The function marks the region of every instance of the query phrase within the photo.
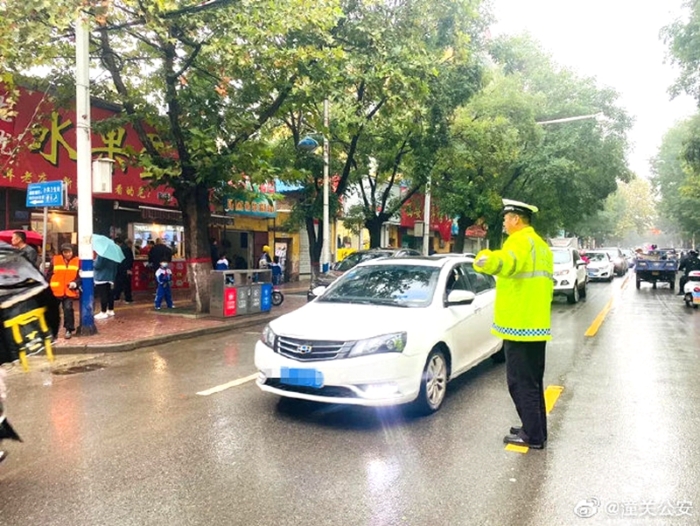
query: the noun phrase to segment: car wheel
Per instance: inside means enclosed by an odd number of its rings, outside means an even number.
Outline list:
[[[641,285],[641,280],[637,279],[636,282],[636,288],[639,289],[640,289]]]
[[[671,291],[672,289],[672,292],[675,288],[675,281],[669,281],[669,286]]]
[[[684,299],[686,307],[691,307],[692,305],[691,301],[687,299]]]
[[[655,289],[657,288],[657,283],[658,282],[654,281],[652,286],[654,290]]]
[[[587,281],[588,280],[584,281],[583,286],[580,290],[579,293],[580,298],[586,298],[587,292]]]
[[[444,352],[438,348],[434,348],[429,355],[421,378],[421,385],[419,395],[414,404],[415,410],[420,414],[427,415],[433,413],[439,409],[443,402],[445,397],[448,377],[447,368],[447,363]]]
[[[578,303],[579,299],[579,291],[578,284],[576,281],[571,292],[567,296],[567,300],[569,304],[574,304]]]

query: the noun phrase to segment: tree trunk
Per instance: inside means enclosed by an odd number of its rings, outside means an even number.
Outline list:
[[[309,241],[309,254],[311,263],[312,279],[316,279],[320,272],[320,260],[323,243],[323,222],[319,220],[318,227],[314,223],[314,218],[310,217],[306,217],[305,220],[306,229]],[[315,230],[318,229],[318,234]]]
[[[488,245],[491,250],[495,250],[500,248],[505,238],[505,234],[503,232],[503,225],[502,220],[500,217],[499,220],[496,222],[489,223],[487,235]]]
[[[454,252],[459,253],[464,253],[465,236],[465,232],[468,227],[474,224],[473,220],[469,218],[460,216],[457,222],[458,224],[458,232],[456,235],[454,245]]]
[[[370,235],[370,248],[379,248],[381,245],[381,232],[383,224],[388,220],[388,216],[384,214],[379,214],[370,219],[365,221],[365,226],[368,230]]]
[[[206,186],[200,183],[192,187],[174,190],[174,195],[182,212],[185,237],[185,256],[187,264],[191,296],[197,313],[204,313],[209,311],[210,296],[209,279],[212,268],[209,243],[208,228],[211,217],[209,202],[210,191]]]

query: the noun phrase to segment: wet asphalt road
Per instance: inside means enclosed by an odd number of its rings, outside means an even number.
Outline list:
[[[549,417],[549,448],[521,453],[504,450],[501,437],[518,421],[506,390],[503,366],[487,361],[451,384],[444,407],[431,417],[415,418],[400,410],[378,410],[305,403],[280,403],[276,397],[260,392],[252,380],[207,397],[195,393],[253,374],[253,349],[258,329],[101,358],[102,370],[54,378],[51,386],[44,386],[39,372],[10,377],[9,415],[26,443],[3,443],[11,455],[0,468],[0,525],[300,525],[313,524],[355,526],[406,525],[548,525],[597,524],[700,525],[700,362],[700,311],[689,309],[667,287],[635,289],[633,280],[616,279],[613,284],[591,283],[587,300],[573,306],[560,299],[553,306],[554,341],[549,345],[545,384],[565,387]],[[612,298],[612,307],[595,337],[583,335]]]

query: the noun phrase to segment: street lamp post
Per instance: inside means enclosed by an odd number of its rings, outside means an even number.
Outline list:
[[[323,228],[322,232],[323,242],[321,256],[321,272],[325,273],[328,272],[330,265],[330,233],[329,190],[330,183],[329,179],[330,159],[330,141],[327,136],[329,128],[330,112],[330,104],[328,99],[324,99],[324,108],[323,123],[325,131],[323,135]],[[318,148],[319,144],[312,136],[306,136],[297,145],[300,149],[310,152]]]
[[[80,296],[80,324],[79,331],[81,335],[93,335],[96,331],[93,314],[94,294],[94,270],[92,254],[93,216],[91,166],[91,130],[89,72],[89,22],[87,13],[81,10],[76,21],[76,130],[78,221],[78,254],[80,261],[80,271],[82,292]]]
[[[429,256],[430,232],[431,210],[431,177],[429,176],[426,183],[426,188],[424,198],[423,227],[422,252],[424,256]]]
[[[324,165],[323,172],[323,242],[321,263],[323,273],[328,273],[330,264],[330,224],[329,201],[329,174],[330,152],[330,142],[327,136],[329,128],[329,101],[326,97],[324,101],[324,118],[323,155],[323,161]]]

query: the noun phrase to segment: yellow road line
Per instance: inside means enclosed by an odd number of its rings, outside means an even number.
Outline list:
[[[614,303],[614,296],[610,298],[610,299],[606,305],[603,309],[594,320],[592,324],[588,328],[584,334],[584,335],[588,337],[592,337],[596,335],[607,315],[611,309]],[[630,274],[628,273],[621,284],[619,291],[624,290],[627,285],[629,281]]]
[[[237,386],[247,383],[254,380],[258,378],[258,373],[256,373],[246,377],[240,378],[236,380],[202,391],[195,393],[198,395],[204,396],[208,396],[228,389]]]
[[[614,296],[608,302],[601,312],[598,315],[593,322],[586,331],[584,335],[588,337],[592,337],[596,335],[607,315],[611,309],[613,305],[614,301]]]
[[[563,386],[548,386],[545,390],[544,394],[546,410],[547,415],[551,412],[564,389]],[[530,448],[523,446],[519,446],[511,444],[505,445],[505,450],[524,454],[528,452]]]

